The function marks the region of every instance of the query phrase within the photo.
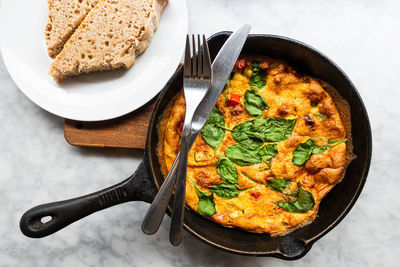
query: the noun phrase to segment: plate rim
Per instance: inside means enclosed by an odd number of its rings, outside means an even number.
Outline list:
[[[120,117],[137,110],[144,106],[154,99],[160,92],[169,79],[175,72],[181,61],[181,57],[175,59],[176,62],[170,62],[171,69],[167,69],[168,73],[163,84],[156,90],[153,93],[147,94],[140,98],[143,100],[133,105],[127,105],[123,108],[119,108],[117,111],[114,109],[110,109],[109,106],[104,106],[108,111],[104,113],[97,113],[94,116],[92,111],[88,114],[82,112],[78,115],[73,109],[67,110],[56,105],[48,99],[43,98],[39,96],[25,84],[26,82],[20,76],[13,65],[13,61],[8,54],[4,52],[4,47],[3,42],[0,42],[0,54],[3,60],[5,68],[16,86],[28,99],[44,110],[61,118],[84,122],[93,121],[102,121],[114,119]],[[179,0],[182,2],[178,6],[184,5],[183,9],[179,11],[181,14],[181,19],[185,22],[181,26],[185,34],[181,36],[183,44],[184,38],[188,32],[188,28],[189,26],[187,6],[185,0]],[[11,0],[2,0],[0,4],[0,21],[3,21],[1,14],[5,12],[5,3]],[[184,45],[180,49],[183,57]],[[7,26],[3,24],[4,26],[0,28],[0,32],[3,32],[2,28]],[[114,106],[119,102],[115,102]]]

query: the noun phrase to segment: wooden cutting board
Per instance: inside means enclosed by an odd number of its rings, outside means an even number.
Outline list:
[[[137,110],[122,117],[110,120],[98,122],[83,122],[66,119],[64,123],[64,134],[66,141],[72,145],[89,147],[116,148],[144,149],[146,143],[148,127],[157,96],[156,96],[147,104]],[[183,62],[178,65],[181,66]]]
[[[144,149],[146,141],[148,127],[151,115],[155,104],[155,99],[152,102],[133,112],[119,118],[106,121],[96,122],[80,122],[66,119],[64,125],[64,134],[66,141],[72,145],[91,147],[99,147],[140,149]]]

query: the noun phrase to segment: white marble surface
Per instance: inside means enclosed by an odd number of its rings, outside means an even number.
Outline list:
[[[297,266],[399,266],[397,260],[400,250],[399,214],[400,210],[400,161],[398,157],[400,129],[400,91],[398,87],[400,74],[400,36],[399,1],[375,1],[371,0],[325,1],[205,0],[187,0],[190,22],[189,32],[194,33],[203,32],[209,35],[222,30],[233,30],[246,21],[253,25],[252,33],[270,33],[288,36],[308,43],[331,57],[351,78],[365,101],[372,124],[374,143],[373,159],[368,180],[361,196],[349,215],[331,232],[315,244],[311,251],[303,259],[293,262],[287,262],[271,258],[258,258],[237,256],[211,248],[188,234],[184,234],[183,243],[180,247],[172,247],[168,241],[169,219],[165,221],[157,235],[149,237],[141,233],[140,224],[148,205],[143,203],[128,203],[92,215],[45,239],[35,240],[24,237],[19,230],[18,222],[23,212],[34,205],[86,194],[118,182],[132,173],[142,156],[140,151],[90,149],[73,147],[65,142],[63,134],[63,120],[48,113],[36,106],[20,92],[12,81],[0,58],[0,120],[2,128],[0,134],[0,266]]]

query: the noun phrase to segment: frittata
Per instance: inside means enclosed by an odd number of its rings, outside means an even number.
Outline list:
[[[189,154],[187,174],[186,204],[200,215],[207,217],[226,227],[237,227],[247,231],[277,235],[283,235],[312,222],[317,215],[319,204],[325,195],[343,178],[345,169],[348,163],[347,156],[350,142],[339,113],[331,97],[316,79],[299,73],[283,62],[265,57],[240,57],[236,63],[230,78],[213,111],[196,140]],[[163,118],[160,129],[162,138],[158,153],[165,173],[169,170],[179,150],[180,138],[185,112],[185,102],[183,92],[176,97],[171,106],[168,115]]]

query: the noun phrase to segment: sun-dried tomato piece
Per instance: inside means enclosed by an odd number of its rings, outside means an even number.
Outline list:
[[[230,95],[230,96],[227,101],[227,106],[235,106],[239,104],[240,104],[240,99],[241,99],[240,95],[236,94],[237,93],[233,93],[231,94]]]
[[[238,59],[235,64],[235,67],[238,69],[243,69],[246,65],[246,60],[242,58],[238,58]]]

